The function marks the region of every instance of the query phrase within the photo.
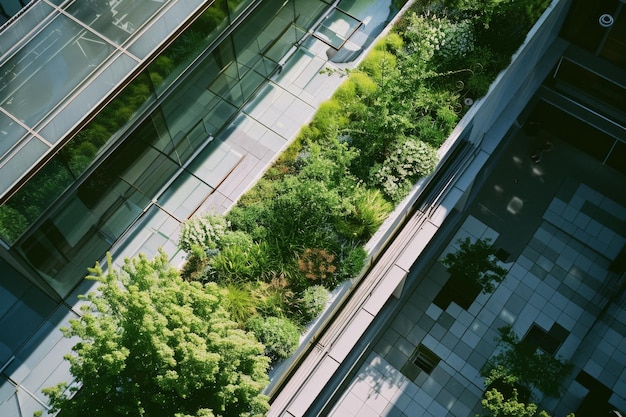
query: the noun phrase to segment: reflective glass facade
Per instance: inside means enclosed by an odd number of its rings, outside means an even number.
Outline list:
[[[194,0],[149,2],[92,0],[69,1],[47,0],[37,3],[12,24],[17,27],[0,34],[1,71],[8,75],[0,87],[0,119],[3,137],[0,143],[0,184],[4,193],[0,207],[0,238],[7,250],[0,253],[24,264],[63,298],[83,278],[87,267],[102,256],[142,214],[150,211],[168,182],[185,173],[185,167],[199,150],[205,147],[277,68],[278,64],[329,7],[326,2],[309,0],[271,1],[228,1],[198,2]],[[7,38],[31,33],[24,41],[11,44]],[[174,35],[169,39],[162,37],[174,27]]]

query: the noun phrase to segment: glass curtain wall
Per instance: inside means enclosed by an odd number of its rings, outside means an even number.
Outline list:
[[[306,33],[302,25],[314,22],[329,6],[322,1],[263,2],[217,45],[215,40],[252,2],[224,1],[216,2],[116,98],[87,125],[28,183],[7,201],[0,211],[0,235],[12,247],[11,251],[24,259],[63,297],[84,277],[87,268],[100,258],[151,205],[164,185],[181,171],[194,153],[214,137],[275,70],[279,62]],[[138,116],[150,106],[155,109],[140,124]],[[15,220],[11,223],[2,220],[7,213]],[[127,126],[139,124],[129,134]],[[120,143],[113,151],[111,143]]]
[[[580,104],[591,113],[601,116],[602,127],[614,127],[610,131],[623,130],[626,125],[626,78],[624,74],[626,67],[626,3],[622,0],[606,0],[599,2],[592,2],[581,0],[574,0],[567,18],[564,24],[561,35],[579,48],[585,51],[589,55],[576,51],[568,51],[557,67],[550,86],[559,93]],[[626,173],[626,140],[623,134],[602,135],[594,132],[586,136],[573,129],[569,137],[574,145],[620,172]]]
[[[626,68],[626,3],[621,0],[610,0],[596,1],[574,0],[569,14],[563,28],[562,35],[566,38],[582,48],[591,52],[622,68]]]

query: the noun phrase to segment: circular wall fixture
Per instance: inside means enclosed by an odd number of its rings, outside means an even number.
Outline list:
[[[474,102],[472,98],[465,98],[464,100],[464,104],[467,106],[469,106],[473,105]]]
[[[602,27],[607,28],[613,25],[614,21],[614,20],[613,16],[607,13],[603,14],[599,17],[599,23]]]

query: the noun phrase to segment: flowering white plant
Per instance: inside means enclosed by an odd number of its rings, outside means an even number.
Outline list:
[[[444,17],[439,17],[433,14],[418,15],[414,13],[408,16],[409,22],[406,32],[406,35],[410,42],[409,47],[422,55],[424,59],[428,60],[437,55],[447,59],[454,57],[462,57],[473,50],[475,40],[471,21],[463,20],[456,22]]]
[[[193,217],[182,223],[178,247],[186,252],[190,252],[193,246],[201,246],[204,250],[211,249],[217,249],[220,239],[226,232],[230,226],[229,222],[221,215],[210,213],[204,213]]]
[[[407,138],[400,143],[395,145],[385,160],[382,164],[377,164],[371,171],[370,178],[375,183],[394,201],[399,201],[404,197],[418,178],[428,175],[435,167],[438,159],[435,148],[415,138]]]

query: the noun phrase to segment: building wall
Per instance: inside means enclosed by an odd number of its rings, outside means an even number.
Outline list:
[[[175,177],[181,174],[197,152],[210,144],[214,137],[278,67],[284,57],[329,6],[323,1],[291,0],[287,2],[241,2],[236,9],[229,9],[224,1],[215,2],[146,69],[142,72],[23,187],[3,205],[4,212],[11,212],[15,227],[1,237],[10,246],[8,256],[25,264],[63,298],[81,280],[87,267],[104,254],[143,213],[159,202],[161,189]]]

